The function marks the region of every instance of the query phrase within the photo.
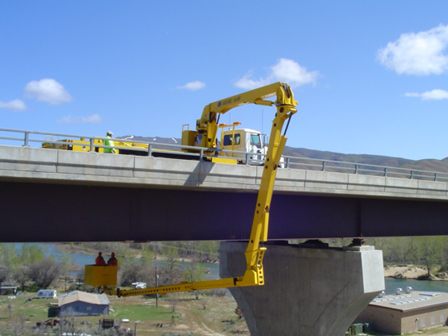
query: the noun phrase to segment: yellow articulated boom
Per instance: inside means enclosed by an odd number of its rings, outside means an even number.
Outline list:
[[[241,105],[250,103],[271,106],[275,105],[277,111],[272,125],[267,154],[264,161],[264,167],[257,199],[249,241],[245,254],[247,268],[243,276],[239,277],[184,283],[141,289],[130,289],[110,288],[116,284],[116,269],[109,266],[100,266],[90,265],[86,266],[86,283],[95,286],[99,286],[99,290],[111,295],[126,296],[156,294],[163,295],[168,293],[209,289],[264,285],[263,258],[266,248],[260,246],[260,242],[267,242],[268,236],[269,212],[277,170],[286,142],[286,136],[281,134],[285,121],[290,121],[291,116],[297,112],[296,107],[298,103],[294,99],[293,93],[288,85],[284,83],[276,83],[246,92],[208,105],[204,110],[202,117],[197,124],[204,130],[203,134],[208,138],[202,145],[206,147],[213,148],[214,143],[218,126],[216,118],[217,114],[224,113],[233,108]],[[100,274],[92,275],[97,267],[101,268]],[[276,95],[276,101],[265,100]],[[101,278],[105,281],[93,281],[93,278],[97,279]],[[111,273],[115,278],[111,280]]]

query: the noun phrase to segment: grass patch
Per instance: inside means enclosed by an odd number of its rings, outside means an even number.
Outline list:
[[[113,313],[113,317],[120,319],[126,318],[135,321],[135,320],[158,321],[170,321],[172,317],[173,313],[171,308],[161,306],[157,307],[145,305],[129,305],[125,306],[120,306],[115,308],[115,313]]]

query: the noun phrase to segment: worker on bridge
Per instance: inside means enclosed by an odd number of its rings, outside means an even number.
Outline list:
[[[111,138],[113,135],[114,134],[110,131],[108,131],[106,137],[107,138],[103,141],[103,145],[105,146],[109,146],[113,147],[114,145],[113,139],[112,141]],[[103,152],[106,153],[111,153],[116,154],[117,152],[115,148],[103,148]]]
[[[95,260],[95,264],[99,266],[105,266],[107,265],[103,257],[102,256],[102,252],[99,252],[97,258]]]
[[[107,265],[112,266],[117,266],[118,262],[116,258],[115,259],[115,254],[113,251],[111,254],[111,259],[110,257],[107,263]]]

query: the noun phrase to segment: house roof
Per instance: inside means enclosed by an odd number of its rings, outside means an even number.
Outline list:
[[[97,305],[109,305],[110,303],[109,299],[108,298],[105,294],[94,294],[80,291],[76,291],[63,295],[59,296],[58,301],[58,305],[61,306],[74,302],[79,301]]]
[[[378,297],[373,300],[368,306],[374,306],[386,308],[400,311],[404,312],[421,309],[433,306],[444,305],[448,305],[448,293],[438,292],[419,292],[413,291],[413,292],[396,295],[387,295],[383,297]]]

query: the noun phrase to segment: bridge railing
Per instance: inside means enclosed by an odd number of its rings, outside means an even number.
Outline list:
[[[286,156],[285,159],[285,168],[292,168],[324,171],[331,172],[343,172],[347,173],[368,175],[388,177],[398,177],[412,179],[439,181],[448,182],[448,173],[424,170],[420,170],[411,168],[403,168],[388,166],[377,165],[349,162],[328,160]]]
[[[350,162],[327,160],[293,156],[284,156],[283,159],[282,167],[286,168],[312,170],[389,177],[448,182],[448,173],[408,168],[403,168]],[[242,159],[248,164],[262,165],[264,160],[264,155],[260,153],[255,154],[247,152],[224,150],[213,150],[211,155],[210,149],[176,144],[171,144],[143,141],[130,138],[113,138],[117,141],[137,143],[147,145],[147,148],[139,148],[127,146],[113,146],[121,150],[130,149],[136,152],[141,152],[140,155],[149,156],[153,156],[157,153],[172,153],[181,149],[193,149],[198,152],[182,152],[182,156],[190,156],[200,160],[211,157],[219,152],[220,156],[226,156],[230,158],[237,156]],[[90,151],[95,151],[95,148],[111,148],[108,146],[94,144],[94,140],[105,140],[105,137],[89,136],[58,133],[51,133],[32,131],[8,129],[0,128],[0,145],[5,145],[37,147],[41,147],[43,143],[55,145],[70,145],[69,140],[86,140],[89,144],[88,146]],[[73,143],[75,146],[80,144]]]

